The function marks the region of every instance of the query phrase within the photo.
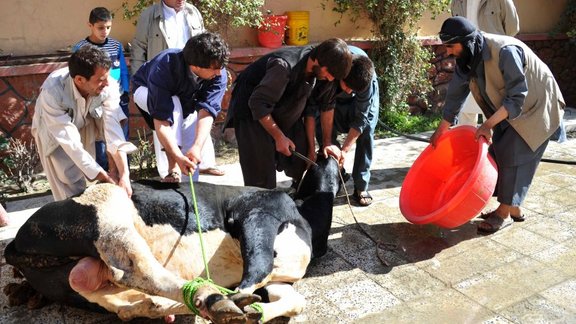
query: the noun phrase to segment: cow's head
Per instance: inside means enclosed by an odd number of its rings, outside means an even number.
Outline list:
[[[308,222],[312,229],[312,243],[313,247],[312,256],[317,257],[324,255],[327,251],[327,242],[332,220],[332,212],[334,200],[340,188],[341,183],[339,174],[340,170],[337,162],[334,158],[318,155],[317,161],[318,166],[311,166],[306,173],[301,182],[295,197],[301,214]]]

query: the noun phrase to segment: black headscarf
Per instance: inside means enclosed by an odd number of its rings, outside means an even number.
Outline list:
[[[451,44],[460,43],[463,47],[463,51],[461,57],[457,58],[456,62],[461,71],[467,75],[474,76],[476,68],[481,61],[481,51],[484,45],[484,38],[475,25],[465,18],[460,16],[455,16],[444,21],[439,34],[440,38],[444,44]]]

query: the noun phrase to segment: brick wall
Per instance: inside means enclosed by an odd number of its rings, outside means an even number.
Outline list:
[[[551,37],[546,34],[534,34],[530,35],[518,35],[518,38],[527,44],[539,57],[543,61],[548,65],[555,77],[559,85],[567,105],[571,107],[576,107],[576,63],[576,41],[568,39],[567,37],[562,35],[555,37]],[[455,60],[446,56],[446,48],[437,42],[433,42],[425,43],[424,46],[428,46],[434,54],[432,61],[433,67],[429,72],[429,77],[436,90],[428,95],[428,100],[431,105],[430,110],[439,111],[442,107],[446,93],[447,85],[451,79],[455,64]],[[411,112],[421,112],[429,108],[424,102],[413,101],[409,101]]]

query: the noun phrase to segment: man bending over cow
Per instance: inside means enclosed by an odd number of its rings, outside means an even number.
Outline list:
[[[194,174],[194,180],[198,179],[197,167],[201,160],[201,152],[205,142],[210,135],[213,121],[221,109],[221,103],[227,87],[227,74],[225,69],[229,56],[228,46],[219,35],[207,32],[191,37],[183,49],[166,49],[140,67],[133,77],[134,87],[134,101],[148,124],[155,131],[168,159],[168,167],[167,174],[160,174],[164,182],[180,182],[182,173],[187,174],[190,169]],[[185,136],[184,131],[194,131],[196,136]],[[197,114],[196,119],[187,117],[192,114]],[[193,126],[183,124],[191,121]]]
[[[283,171],[295,181],[299,181],[307,167],[306,162],[293,156],[293,151],[306,155],[315,148],[308,148],[302,116],[308,99],[315,98],[321,108],[322,116],[329,113],[334,104],[334,96],[337,85],[333,80],[344,78],[350,70],[352,57],[345,42],[337,37],[325,41],[316,46],[292,47],[283,48],[262,57],[247,67],[236,80],[232,94],[225,127],[233,127],[235,131],[243,177],[244,185],[271,189],[276,188],[276,171]],[[321,148],[328,154],[339,156],[340,150],[329,143]]]
[[[308,102],[305,121],[307,128],[308,147],[314,148],[314,131],[316,127],[316,134],[319,143],[327,142],[339,145],[337,138],[338,133],[346,133],[347,135],[341,147],[340,163],[343,164],[345,156],[352,148],[356,144],[352,174],[352,178],[354,182],[354,192],[353,197],[360,206],[369,206],[372,202],[372,198],[368,191],[369,182],[371,174],[370,169],[374,144],[374,132],[377,124],[379,113],[379,89],[377,77],[372,62],[363,50],[354,46],[349,46],[353,59],[351,71],[345,78],[339,81],[339,88],[336,95],[335,107],[332,114],[328,115],[331,119],[321,124],[318,108],[312,101]],[[324,132],[331,137],[323,140]]]
[[[118,184],[130,196],[132,192],[126,155],[136,150],[135,146],[125,140],[120,121],[127,118],[119,107],[120,96],[116,81],[109,74],[111,61],[107,54],[92,46],[85,46],[72,54],[68,61],[68,67],[57,70],[51,73],[43,84],[36,105],[31,131],[36,143],[42,165],[55,200],[61,200],[80,193],[86,189],[86,179]],[[95,160],[95,143],[96,139],[105,139],[107,149],[114,161],[110,164],[110,172],[105,171]]]

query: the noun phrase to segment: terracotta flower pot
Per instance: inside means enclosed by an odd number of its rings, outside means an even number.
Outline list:
[[[285,34],[286,23],[289,16],[283,15],[269,15],[264,17],[264,21],[258,30],[258,40],[260,45],[264,47],[271,48],[278,48],[282,46]]]

